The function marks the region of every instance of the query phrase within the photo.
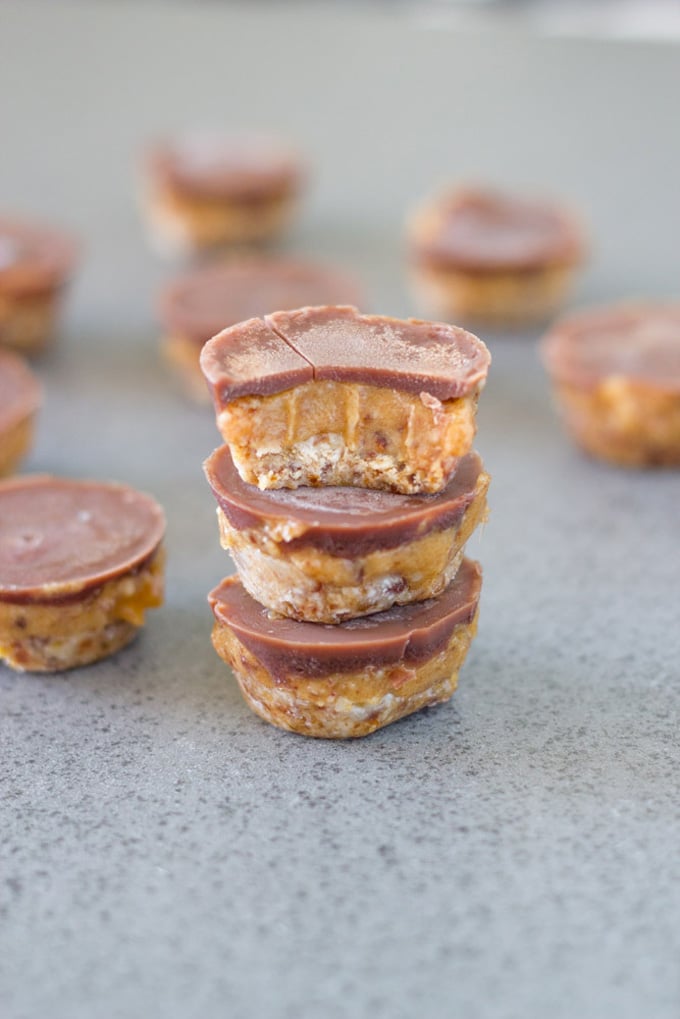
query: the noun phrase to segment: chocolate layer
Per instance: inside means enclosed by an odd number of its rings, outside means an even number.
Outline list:
[[[0,601],[53,601],[88,590],[141,566],[158,548],[164,533],[165,521],[162,509],[150,496],[123,485],[63,479],[43,475],[11,479],[0,484]]]
[[[380,549],[392,548],[431,532],[453,526],[460,521],[474,497],[482,465],[479,455],[472,453],[462,459],[453,477],[443,491],[435,495],[403,495],[385,491],[348,487],[303,487],[296,489],[261,489],[243,482],[235,467],[227,445],[216,450],[204,464],[206,476],[220,507],[233,527],[239,530],[290,526],[291,538],[285,542],[288,549],[312,546],[332,555],[353,558]]]
[[[372,665],[378,667],[398,662],[411,663],[425,661],[444,647],[456,625],[472,621],[477,608],[481,587],[481,568],[475,561],[464,560],[455,578],[440,597],[333,625],[297,622],[283,617],[272,617],[268,611],[246,593],[237,578],[229,577],[210,593],[209,601],[217,622],[228,626],[243,644],[274,677],[294,673],[312,678],[335,672],[348,672]]]
[[[570,317],[557,324],[542,342],[542,354],[547,370],[556,381],[591,388],[608,378],[619,377],[647,384],[664,391],[680,392],[680,304],[656,304],[647,303],[603,308]]]
[[[484,384],[490,361],[489,351],[479,339],[459,327],[413,319],[400,320],[383,316],[361,315],[356,308],[348,306],[322,306],[279,312],[266,316],[264,320],[252,319],[222,331],[204,346],[201,355],[201,367],[212,390],[218,408],[238,397],[249,394],[272,394],[307,381],[329,379],[428,394],[442,401],[464,396]]]
[[[423,214],[421,231],[416,220],[415,238],[416,256],[426,262],[445,268],[456,268],[473,272],[538,269],[548,265],[576,262],[582,257],[584,244],[578,225],[560,207],[489,191],[461,190],[433,202]]]
[[[77,255],[77,246],[72,238],[60,231],[10,219],[0,219],[0,298],[5,294],[17,297],[39,293],[59,287],[66,282],[74,267]]]
[[[39,407],[42,396],[41,387],[36,378],[22,358],[9,351],[0,349],[0,432],[31,416]]]
[[[278,309],[294,309],[302,306],[353,303],[360,299],[360,288],[354,280],[340,271],[324,266],[284,259],[249,258],[212,266],[187,274],[165,289],[160,301],[160,312],[167,330],[185,335],[201,345],[225,328]]]
[[[254,203],[289,194],[297,190],[301,176],[301,165],[298,155],[277,141],[263,138],[231,138],[212,135],[191,135],[186,137],[158,143],[148,153],[148,165],[152,174],[175,190],[201,198],[234,200]]]

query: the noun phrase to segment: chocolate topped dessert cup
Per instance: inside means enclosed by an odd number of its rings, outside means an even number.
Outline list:
[[[240,480],[227,446],[216,450],[205,464],[205,473],[218,503],[218,516],[222,545],[231,552],[246,592],[272,611],[303,621],[333,623],[440,595],[457,573],[466,540],[486,515],[486,494],[490,480],[475,452],[462,459],[454,477],[442,492],[432,496],[394,494],[382,491],[347,487],[301,488],[294,490],[260,490]]]
[[[574,315],[556,324],[542,343],[542,355],[566,429],[577,444],[594,456],[622,466],[680,466],[680,304],[659,304],[645,303],[614,306]]]
[[[410,243],[415,285],[427,307],[437,314],[459,321],[482,322],[499,327],[515,327],[548,319],[562,306],[571,287],[575,271],[585,258],[585,241],[579,222],[560,206],[487,191],[460,189],[441,195],[417,212],[410,225]]]
[[[8,350],[0,349],[0,477],[13,473],[32,445],[33,439],[35,418],[42,399],[42,388],[22,358]]]
[[[363,315],[353,307],[327,306],[272,314],[235,325],[214,337],[201,350],[201,366],[213,396],[219,428],[242,479],[263,489],[326,485],[348,485],[407,493],[436,493],[446,486],[460,459],[471,450],[476,428],[476,401],[486,379],[490,358],[486,345],[465,330],[446,324]]]
[[[279,727],[313,737],[344,738],[364,736],[419,709],[448,699],[455,690],[458,674],[476,630],[481,574],[478,564],[464,559],[455,579],[438,598],[391,609],[334,626],[298,622],[273,615],[248,595],[236,577],[225,579],[208,597],[215,617],[212,640],[219,655],[233,668],[247,704],[262,718]]]
[[[190,254],[221,246],[255,245],[271,241],[282,233],[291,219],[302,183],[303,172],[299,154],[275,140],[263,138],[232,138],[209,135],[196,135],[157,143],[147,152],[144,167],[144,205],[154,245],[164,254]]]
[[[109,655],[128,644],[143,624],[146,610],[163,603],[164,554],[162,544],[165,524],[162,509],[151,497],[123,485],[86,481],[77,481],[37,475],[0,482],[0,659],[15,670],[53,672],[88,664]]]
[[[62,293],[74,270],[77,251],[74,241],[63,232],[13,220],[0,218],[0,346],[14,349],[28,355],[38,354],[49,344],[53,336]]]
[[[160,313],[166,332],[162,347],[167,359],[181,380],[187,393],[200,402],[210,402],[210,397],[199,361],[201,348],[208,340],[225,328],[275,310],[286,310],[308,305],[360,303],[362,299],[360,287],[349,275],[330,267],[280,258],[249,257],[235,259],[222,264],[208,266],[185,275],[165,288],[160,298]]]

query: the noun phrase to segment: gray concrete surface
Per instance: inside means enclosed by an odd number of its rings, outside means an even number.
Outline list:
[[[206,591],[228,570],[199,464],[219,440],[211,416],[182,402],[158,361],[152,295],[173,268],[157,262],[145,247],[133,200],[133,163],[140,141],[162,129],[212,123],[277,128],[309,151],[313,188],[288,249],[357,266],[378,311],[413,313],[402,266],[401,216],[432,184],[450,178],[484,179],[563,195],[581,209],[593,228],[594,252],[579,298],[590,302],[631,293],[667,296],[678,288],[680,55],[677,48],[429,31],[388,13],[263,4],[247,7],[5,3],[0,10],[0,206],[73,225],[87,246],[57,348],[39,367],[48,395],[29,469],[125,480],[153,492],[168,510],[170,554],[167,599],[135,645],[108,662],[57,677],[18,676],[0,667],[0,1011],[5,1019],[362,1019],[515,1019],[676,1019],[680,1012],[680,892],[678,551],[680,474],[627,473],[589,462],[570,447],[559,431],[531,336],[489,338],[495,365],[482,404],[478,445],[493,475],[491,520],[473,546],[486,568],[480,631],[453,701],[354,744],[306,741],[269,728],[249,713],[210,644]]]

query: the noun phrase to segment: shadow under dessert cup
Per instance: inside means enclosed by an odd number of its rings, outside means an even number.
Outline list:
[[[247,704],[264,719],[279,727],[309,736],[328,738],[361,737],[424,707],[449,699],[456,687],[458,674],[476,630],[481,571],[477,563],[465,559],[451,584],[438,597],[331,626],[298,622],[272,614],[249,596],[236,577],[227,578],[208,596],[215,618],[212,639],[217,653],[233,668]]]
[[[625,467],[680,466],[680,304],[640,303],[602,308],[572,316],[556,324],[542,342],[542,355],[566,429],[576,443],[593,456]]]
[[[130,642],[144,622],[145,611],[163,603],[164,562],[163,539],[165,524],[162,508],[149,496],[123,485],[34,475],[0,482],[0,660],[18,671],[52,672],[85,665],[112,654]]]
[[[217,247],[261,244],[277,238],[288,225],[293,214],[304,175],[299,155],[289,147],[273,139],[258,137],[231,138],[208,134],[197,134],[158,143],[148,150],[144,164],[144,185],[143,204],[154,245],[162,254],[181,255],[195,253]]]
[[[412,218],[409,231],[414,282],[425,306],[437,314],[459,321],[482,322],[502,328],[544,321],[554,315],[566,300],[577,268],[585,259],[585,239],[578,220],[559,205],[519,198],[493,191],[459,189],[441,195],[422,207]]]
[[[280,258],[249,257],[233,259],[223,264],[209,266],[184,275],[163,290],[159,304],[160,315],[165,329],[163,344],[164,354],[189,395],[201,402],[210,403],[210,397],[199,361],[202,345],[225,328],[275,310],[295,309],[305,305],[361,304],[362,296],[359,284],[347,274],[332,267]]]
[[[242,479],[263,489],[326,485],[347,485],[409,493],[434,493],[444,488],[461,458],[471,451],[476,428],[477,399],[486,379],[491,356],[478,338],[454,325],[360,314],[354,307],[331,306],[306,308],[254,318],[223,331],[202,347],[201,366],[212,393],[220,432],[228,446]]]
[[[218,517],[222,546],[230,551],[244,588],[254,599],[273,611],[302,621],[332,623],[437,596],[450,584],[462,560],[464,544],[486,514],[486,494],[490,480],[475,452],[462,459],[454,476],[441,493],[432,496],[408,495],[349,487],[299,488],[295,490],[260,490],[241,481],[226,445],[215,451],[205,464],[206,476],[218,503]]]
[[[0,477],[13,473],[29,450],[33,441],[35,419],[42,400],[42,389],[36,378],[22,358],[12,352],[0,349]]]
[[[0,346],[11,348],[28,355],[36,354],[44,350],[53,338],[62,293],[74,270],[77,254],[77,247],[73,239],[56,229],[0,218]]]

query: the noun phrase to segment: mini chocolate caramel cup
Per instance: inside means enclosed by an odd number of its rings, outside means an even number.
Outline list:
[[[274,240],[286,229],[293,213],[304,175],[300,156],[288,146],[272,138],[254,137],[231,138],[214,135],[189,135],[155,144],[147,151],[143,166],[144,182],[143,208],[147,218],[152,243],[162,254],[185,255],[220,247],[259,245]]]
[[[409,236],[414,284],[424,306],[431,312],[456,321],[484,323],[498,327],[515,327],[550,319],[564,303],[572,286],[576,268],[584,261],[586,248],[583,230],[575,216],[557,204],[520,198],[492,191],[469,189],[455,189],[431,200],[414,215],[409,226]]]
[[[73,239],[61,231],[11,219],[0,218],[0,345],[30,355],[42,352],[53,337],[62,294],[74,270],[77,254],[77,247]]]
[[[555,398],[566,430],[578,445],[591,455],[618,465],[631,467],[680,466],[680,304],[650,302],[601,308],[571,316],[556,324],[543,340],[541,348],[543,362],[552,383]]]
[[[481,587],[481,570],[477,563],[464,559],[455,579],[439,597],[331,626],[300,622],[273,615],[249,596],[236,577],[227,578],[208,596],[215,618],[212,639],[218,655],[232,667],[246,702],[261,717],[275,726],[305,735],[324,738],[346,738],[363,736],[420,709],[448,699],[456,689],[458,674],[476,631],[478,604]]]
[[[225,328],[276,310],[286,310],[308,305],[361,303],[362,295],[359,283],[343,271],[329,266],[281,258],[243,257],[202,268],[186,274],[164,288],[160,296],[159,311],[165,330],[162,350],[188,395],[200,402],[210,403],[210,396],[199,362],[201,348],[210,339]]]
[[[213,396],[219,428],[242,479],[261,488],[294,488],[307,485],[347,485],[408,493],[434,493],[444,488],[461,458],[470,452],[475,433],[477,399],[486,379],[491,356],[480,339],[453,325],[360,314],[354,307],[329,306],[275,313],[228,328],[208,342],[201,351],[201,367]]]
[[[36,415],[42,401],[42,389],[38,381],[22,358],[12,352],[0,348],[0,477],[12,474],[17,468],[32,446]]]
[[[346,487],[300,488],[293,490],[260,490],[240,480],[227,445],[215,451],[203,467],[218,504],[218,517],[222,546],[231,552],[244,588],[256,600],[276,613],[303,621],[333,623],[438,596],[449,584],[460,566],[466,541],[479,523],[486,518],[486,494],[490,480],[475,452],[462,459],[454,477],[442,492],[431,496],[395,494],[383,491]]]
[[[124,485],[34,475],[0,482],[0,659],[17,671],[53,672],[88,664],[111,654],[128,644],[143,624],[146,610],[163,603],[164,554],[162,545],[165,523],[162,508],[149,496]]]

